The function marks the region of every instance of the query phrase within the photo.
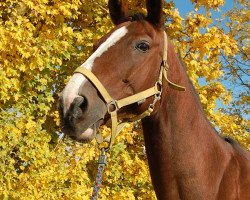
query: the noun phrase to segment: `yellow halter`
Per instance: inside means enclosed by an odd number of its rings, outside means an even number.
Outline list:
[[[111,130],[111,137],[109,143],[109,148],[111,147],[117,134],[118,134],[124,125],[127,122],[131,122],[136,121],[148,116],[153,112],[156,102],[160,100],[161,96],[162,88],[162,81],[164,76],[165,79],[172,88],[181,91],[186,91],[185,87],[172,83],[167,77],[167,72],[169,67],[167,63],[167,53],[168,41],[166,33],[164,31],[164,49],[163,60],[161,65],[159,77],[154,86],[150,88],[138,93],[119,100],[116,100],[111,97],[105,88],[95,75],[90,71],[83,67],[78,67],[73,73],[80,73],[87,77],[95,86],[98,90],[106,103],[107,109],[111,117],[111,121],[112,125]],[[149,105],[148,109],[141,114],[137,116],[130,118],[125,122],[118,123],[117,113],[120,108],[130,105],[134,103],[139,102],[148,98],[154,96],[153,102]]]

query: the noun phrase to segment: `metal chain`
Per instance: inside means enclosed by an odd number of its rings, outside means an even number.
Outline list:
[[[161,87],[157,89],[159,89],[158,94],[157,92],[154,96],[154,99],[152,103],[149,105],[149,109],[150,109],[154,110],[155,104],[161,99],[162,89],[162,85],[158,80],[156,83],[156,87],[160,86],[158,87]]]
[[[98,171],[97,173],[95,182],[92,195],[91,200],[97,200],[98,198],[98,193],[101,186],[103,174],[104,169],[107,164],[107,157],[105,153],[105,149],[103,148],[102,147],[101,152],[99,156],[98,163]]]

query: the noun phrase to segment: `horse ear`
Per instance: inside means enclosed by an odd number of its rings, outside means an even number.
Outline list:
[[[162,0],[147,0],[146,2],[146,6],[148,14],[147,16],[147,20],[154,25],[156,25],[158,27],[162,27],[163,25],[162,14],[163,16],[162,10],[163,4]]]
[[[111,18],[114,24],[117,25],[125,21],[126,13],[126,8],[125,4],[123,0],[109,0],[108,3],[109,10]]]

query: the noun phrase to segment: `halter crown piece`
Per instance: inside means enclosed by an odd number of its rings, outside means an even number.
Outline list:
[[[167,35],[164,30],[164,43],[163,60],[160,69],[159,77],[154,86],[148,89],[138,93],[119,100],[116,100],[111,97],[105,88],[95,75],[90,71],[83,67],[78,67],[73,73],[81,73],[91,81],[99,91],[103,98],[106,103],[107,109],[111,117],[111,124],[112,122],[111,131],[111,136],[107,139],[109,143],[107,150],[109,150],[114,142],[115,138],[119,133],[127,122],[137,121],[148,116],[153,112],[156,102],[161,99],[162,89],[162,82],[164,78],[173,89],[181,91],[186,91],[185,87],[175,84],[170,81],[167,76],[167,72],[169,68],[167,62],[167,58],[168,40]],[[131,118],[126,119],[126,122],[118,123],[118,119],[117,114],[118,110],[125,106],[129,105],[143,101],[152,96],[154,96],[153,102],[149,105],[148,109],[139,115]],[[96,200],[98,197],[98,191],[100,187],[102,179],[102,175],[104,168],[106,164],[106,159],[105,150],[102,148],[98,163],[98,171],[92,195],[92,200]],[[98,143],[103,143],[103,138],[99,139],[96,137]]]

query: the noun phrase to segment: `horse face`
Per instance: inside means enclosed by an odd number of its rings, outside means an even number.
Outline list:
[[[148,20],[144,19],[140,19],[133,21],[120,22],[123,20],[114,20],[115,14],[111,15],[112,19],[117,25],[112,31],[100,39],[94,46],[94,53],[80,66],[86,68],[91,71],[100,81],[112,97],[117,100],[134,94],[153,86],[158,77],[160,64],[162,60],[163,40],[163,32],[154,25]],[[60,110],[62,121],[62,131],[79,141],[86,142],[93,139],[99,126],[102,124],[107,114],[107,107],[98,91],[90,81],[80,73],[75,73],[70,80],[63,91],[60,100]],[[135,112],[138,111],[130,106],[122,112]],[[112,4],[110,10],[112,13]],[[111,3],[116,1],[110,1]]]

